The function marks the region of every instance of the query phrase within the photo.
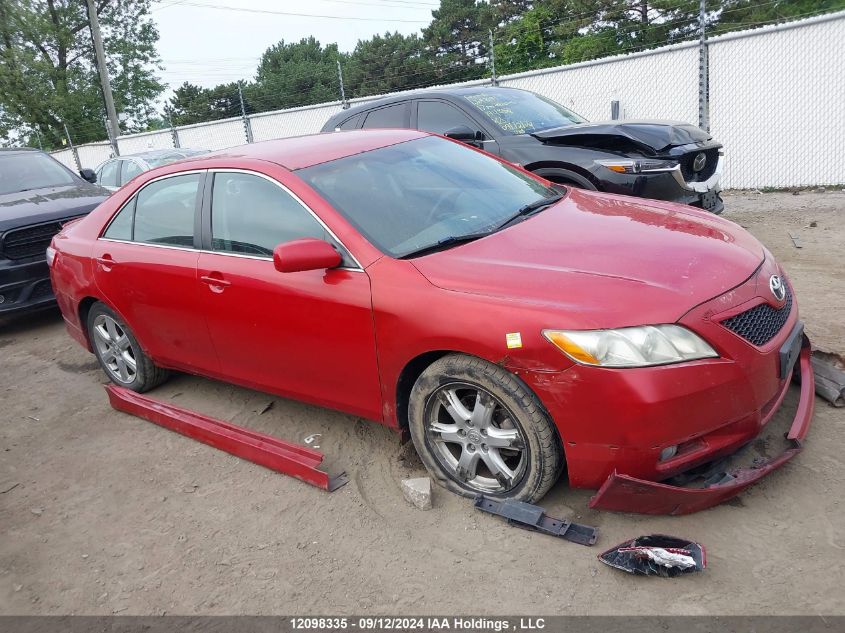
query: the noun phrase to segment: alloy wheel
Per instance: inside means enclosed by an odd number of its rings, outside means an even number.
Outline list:
[[[439,387],[429,398],[426,408],[425,435],[434,456],[447,473],[459,483],[476,491],[488,493],[507,493],[519,484],[525,472],[528,460],[525,437],[514,416],[494,395],[478,386],[464,383],[450,383]]]
[[[94,343],[99,357],[111,378],[117,382],[129,385],[135,380],[137,373],[137,357],[131,341],[123,327],[115,320],[106,314],[99,314],[94,320],[93,325]]]

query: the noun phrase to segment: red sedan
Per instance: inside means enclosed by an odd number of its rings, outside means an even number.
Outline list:
[[[717,503],[789,458],[787,453],[760,470],[739,472],[718,486],[688,490],[657,483],[736,450],[756,436],[778,408],[794,373],[803,377],[801,403],[790,434],[796,452],[812,414],[812,375],[796,302],[783,270],[757,239],[727,220],[681,205],[559,188],[510,164],[450,140],[414,131],[383,130],[300,137],[246,146],[156,169],[136,177],[88,216],[61,231],[48,253],[56,294],[71,335],[94,354],[113,383],[141,392],[154,388],[173,370],[203,375],[362,416],[409,432],[421,458],[436,480],[461,495],[486,494],[535,502],[555,483],[565,466],[571,486],[602,488],[593,505],[626,510],[626,492],[634,490],[638,510],[686,512]]]

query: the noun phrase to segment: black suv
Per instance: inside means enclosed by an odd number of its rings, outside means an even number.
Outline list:
[[[0,149],[0,316],[27,309],[48,305],[54,301],[46,257],[46,250],[54,236],[67,221],[87,214],[109,196],[109,192],[85,180],[45,153],[31,149]],[[96,178],[91,170],[82,170],[82,175],[89,179]]]
[[[705,131],[692,125],[674,121],[641,121],[627,120],[590,123],[561,105],[531,92],[512,88],[469,87],[414,92],[370,102],[338,113],[324,125],[322,132],[367,128],[414,128],[444,135],[483,149],[559,184],[613,193],[665,200],[697,206],[717,214],[724,210],[719,184],[722,164],[721,146]]]

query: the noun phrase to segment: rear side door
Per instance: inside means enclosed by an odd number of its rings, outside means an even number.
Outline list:
[[[321,221],[300,199],[278,181],[257,173],[237,170],[220,170],[208,175],[203,217],[203,248],[198,265],[200,300],[221,365],[221,378],[248,386],[350,412],[374,420],[382,417],[369,277]],[[306,237],[313,237],[333,243],[345,259],[342,268],[281,273],[275,269],[271,256],[277,244]]]
[[[94,246],[95,280],[107,303],[125,319],[147,353],[160,364],[198,373],[216,373],[218,365],[205,320],[199,305],[200,294],[197,286],[198,228],[205,172],[198,171],[172,175],[154,180],[144,186],[119,210]]]

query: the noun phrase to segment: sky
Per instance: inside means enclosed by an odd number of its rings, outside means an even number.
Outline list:
[[[164,68],[159,77],[173,89],[186,81],[206,87],[241,79],[252,80],[260,56],[267,48],[283,39],[288,43],[313,35],[323,44],[337,42],[341,51],[351,52],[359,39],[369,39],[373,34],[396,31],[406,34],[417,32],[430,22],[432,12],[440,3],[436,0],[283,0],[160,0],[152,4],[152,16],[158,27],[160,38],[157,46]],[[309,14],[313,17],[285,15],[279,13]]]

